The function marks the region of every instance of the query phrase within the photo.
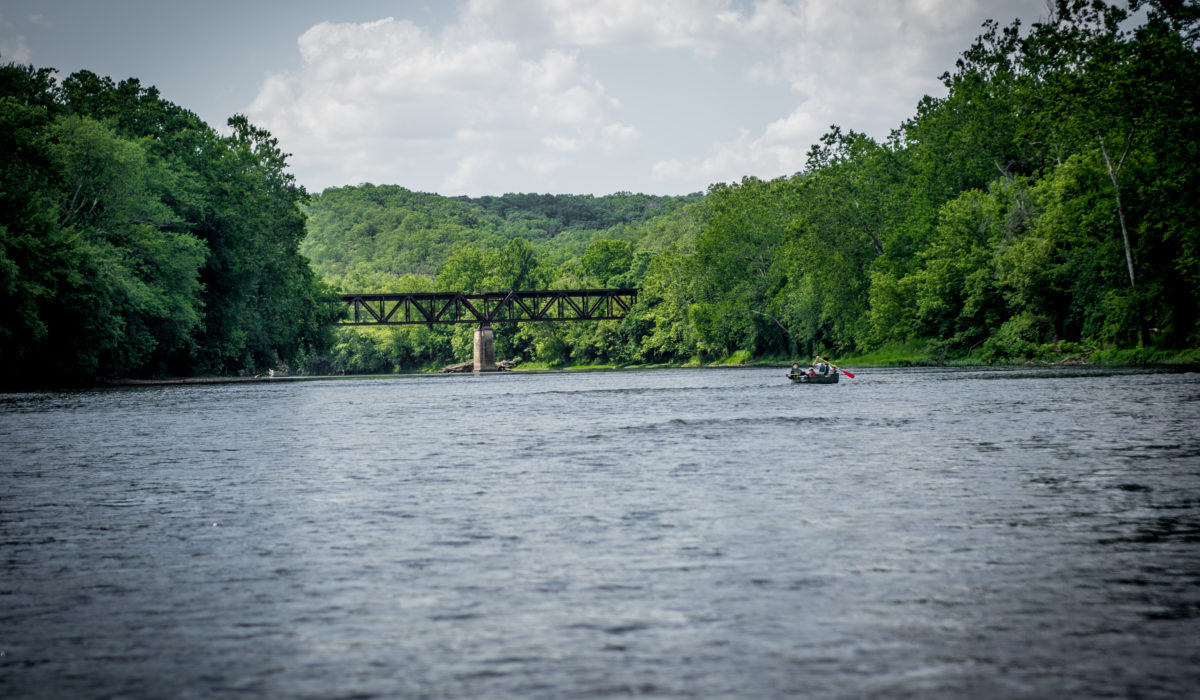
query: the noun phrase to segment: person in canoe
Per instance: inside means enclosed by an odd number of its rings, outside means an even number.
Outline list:
[[[801,374],[801,370],[798,363],[794,362],[792,365],[788,376],[795,376]]]
[[[819,355],[816,358],[818,368],[825,367],[824,371],[821,371],[821,374],[826,374],[830,373],[835,376],[843,374],[852,379],[856,378],[854,374],[844,370],[837,366],[829,362]]]

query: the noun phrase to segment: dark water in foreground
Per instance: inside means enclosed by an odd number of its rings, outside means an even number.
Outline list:
[[[1186,697],[1200,690],[1200,374],[1033,371],[866,370],[836,386],[792,386],[779,368],[435,377],[123,389],[0,396],[0,697],[26,697],[738,697]]]

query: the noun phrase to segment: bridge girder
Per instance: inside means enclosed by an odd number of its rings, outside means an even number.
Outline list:
[[[474,324],[481,326],[510,322],[582,321],[615,320],[623,318],[637,301],[638,288],[610,289],[514,291],[467,294],[456,292],[356,294],[340,295],[345,307],[345,314],[336,326]]]

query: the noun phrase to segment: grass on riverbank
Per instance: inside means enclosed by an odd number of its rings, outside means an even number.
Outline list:
[[[1040,364],[1122,366],[1189,366],[1200,365],[1200,348],[1180,350],[1169,350],[1157,348],[1102,348],[1067,342],[1050,343],[1041,345],[1027,344],[1010,352],[997,352],[994,347],[975,349],[964,355],[954,355],[946,352],[941,344],[934,340],[914,340],[903,344],[893,344],[867,353],[842,357],[839,364],[859,366],[979,366]]]
[[[840,365],[867,366],[922,366],[939,364],[928,350],[928,344],[924,341],[910,341],[903,344],[896,344],[885,346],[867,353],[845,356],[838,358],[831,358]]]
[[[513,368],[516,370],[583,370],[616,369],[623,367],[614,363],[577,363],[523,362]]]
[[[824,352],[820,354],[841,367],[899,367],[932,366],[968,367],[989,366],[1054,365],[1139,366],[1200,367],[1200,349],[1176,351],[1153,348],[1117,349],[1091,346],[1067,342],[1039,345],[1028,343],[1001,352],[994,346],[976,348],[966,354],[954,354],[947,351],[946,344],[935,339],[918,339],[899,344],[892,344],[865,353],[841,355]],[[568,360],[557,362],[531,361],[521,362],[512,369],[519,371],[576,371],[630,369],[725,367],[786,367],[797,360],[806,367],[814,359],[808,356],[796,357],[782,353],[754,357],[749,351],[740,350],[723,357],[694,357],[682,362],[646,364],[629,364],[606,361],[593,362]],[[444,365],[439,363],[408,370],[417,373],[440,372]]]
[[[1056,343],[1037,346],[1031,345],[1020,355],[1004,356],[977,350],[965,355],[954,356],[941,350],[938,341],[914,340],[906,343],[889,345],[866,353],[841,356],[823,354],[838,366],[858,367],[979,366],[1048,365],[1145,366],[1164,366],[1179,367],[1200,366],[1200,349],[1166,350],[1156,348],[1108,349],[1071,343]],[[646,365],[626,365],[608,362],[588,363],[557,363],[531,362],[519,364],[517,370],[597,370],[606,369],[679,367],[786,366],[797,360],[781,354],[777,355],[754,357],[747,351],[739,351],[722,358],[694,358],[682,363]],[[805,366],[812,358],[805,357],[798,360]]]

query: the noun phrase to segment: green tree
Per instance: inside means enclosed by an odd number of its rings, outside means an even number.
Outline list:
[[[51,152],[68,193],[59,209],[59,227],[77,241],[82,257],[81,284],[60,292],[60,301],[77,308],[88,308],[92,313],[66,315],[58,329],[62,346],[71,348],[80,371],[90,375],[133,374],[164,370],[171,356],[189,356],[193,349],[192,334],[202,319],[201,289],[198,276],[206,254],[202,243],[184,230],[182,221],[158,199],[154,186],[170,177],[163,169],[150,163],[143,143],[120,139],[113,131],[90,118],[73,116],[61,117],[48,132]]]
[[[944,340],[951,348],[968,349],[978,344],[1008,316],[998,279],[997,252],[1006,242],[1021,236],[1028,223],[1020,214],[1026,207],[1015,203],[1026,195],[1021,185],[1010,185],[1002,178],[996,181],[989,191],[970,190],[944,205],[928,245],[920,254],[921,266],[910,278],[915,288],[917,330],[919,334]]]
[[[532,244],[521,238],[513,238],[503,248],[497,261],[497,290],[523,290],[540,288],[543,282],[543,278],[536,252]]]
[[[117,83],[83,70],[57,84],[51,71],[9,65],[0,68],[0,119],[4,124],[4,151],[0,158],[0,291],[10,302],[0,316],[0,344],[6,381],[81,382],[109,375],[233,373],[283,365],[328,344],[337,304],[295,249],[304,234],[303,190],[295,186],[273,138],[239,118],[231,121],[234,134],[224,139],[189,112],[161,99],[157,91],[132,79]]]
[[[597,284],[603,287],[609,286],[610,280],[616,277],[626,275],[633,263],[633,246],[629,241],[608,239],[602,239],[591,242],[587,247],[582,258],[583,269]]]
[[[14,382],[28,372],[30,363],[36,359],[49,331],[45,307],[53,301],[60,283],[74,266],[72,241],[57,226],[56,209],[60,191],[52,154],[45,133],[59,108],[52,98],[54,81],[52,70],[10,65],[0,66],[0,234],[0,379],[6,384]]]

